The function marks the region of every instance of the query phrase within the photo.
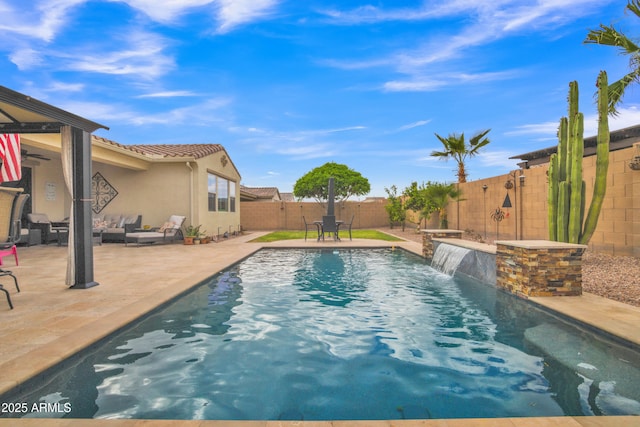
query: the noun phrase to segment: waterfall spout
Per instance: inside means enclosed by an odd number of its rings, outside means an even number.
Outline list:
[[[437,247],[434,253],[432,261],[432,267],[441,272],[448,275],[453,276],[459,266],[464,258],[470,251],[470,249],[458,246],[441,243]]]

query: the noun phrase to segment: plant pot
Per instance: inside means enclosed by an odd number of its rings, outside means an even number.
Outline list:
[[[194,243],[194,237],[184,237],[184,244],[187,245],[193,245]]]
[[[195,245],[199,245],[201,242],[201,240],[199,239],[193,239],[193,244]]]
[[[201,244],[206,244],[210,243],[210,239],[209,237],[205,237],[201,239]]]

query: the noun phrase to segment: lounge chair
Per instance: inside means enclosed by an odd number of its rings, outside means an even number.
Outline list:
[[[153,228],[148,231],[133,231],[135,232],[125,234],[125,246],[129,243],[136,243],[139,247],[141,244],[164,243],[171,243],[178,239],[183,237],[182,229],[181,228],[186,218],[185,216],[172,215],[161,227]]]

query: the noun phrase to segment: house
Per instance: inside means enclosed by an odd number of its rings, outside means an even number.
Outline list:
[[[241,201],[260,202],[276,202],[283,201],[283,199],[277,187],[248,187],[242,185],[241,188],[242,193],[242,197]]]
[[[239,230],[240,226],[240,174],[223,146],[216,144],[151,145],[125,145],[91,134],[92,162],[92,210],[94,215],[107,213],[142,214],[142,225],[161,226],[171,214],[186,216],[185,226],[201,224],[208,235],[216,235]],[[23,134],[21,139],[23,154],[23,180],[17,184],[31,194],[31,205],[25,208],[26,212],[46,212],[50,219],[55,221],[68,217],[71,199],[65,186],[61,163],[59,134]]]

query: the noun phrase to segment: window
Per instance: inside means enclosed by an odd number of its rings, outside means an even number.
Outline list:
[[[228,189],[229,181],[221,177],[217,177],[218,211],[225,212],[229,211],[228,202]]]
[[[208,173],[208,210],[214,212],[236,212],[236,182],[221,177],[211,173]]]
[[[229,189],[230,205],[230,211],[232,212],[236,212],[236,182],[234,181],[229,181],[229,185],[230,191]]]
[[[216,176],[212,174],[208,174],[208,211],[217,211],[216,206],[217,202],[216,197]]]

